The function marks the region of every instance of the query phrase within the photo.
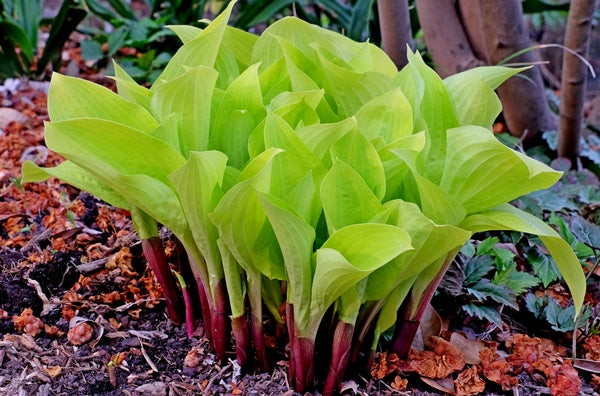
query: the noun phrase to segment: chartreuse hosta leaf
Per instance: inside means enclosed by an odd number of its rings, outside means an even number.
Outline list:
[[[492,230],[511,230],[538,235],[548,249],[566,282],[573,297],[576,313],[581,309],[586,289],[586,283],[580,262],[571,248],[553,229],[541,220],[508,204],[504,204],[482,212],[468,216],[459,226],[472,232],[478,232]]]
[[[123,196],[124,199],[164,224],[169,224],[174,233],[183,233],[186,228],[186,223],[178,199],[167,176],[184,164],[185,160],[166,143],[136,129],[110,121],[95,119],[78,118],[69,120],[46,123],[46,142],[49,148],[69,159]],[[154,157],[154,161],[146,160]]]
[[[454,226],[436,224],[422,213],[417,205],[397,199],[386,203],[384,209],[374,216],[370,221],[396,225],[403,228],[411,237],[411,243],[414,249],[393,260],[387,265],[372,273],[368,279],[368,284],[364,296],[365,300],[378,300],[383,298],[402,282],[417,275],[422,271],[441,257],[445,257],[451,251],[463,245],[471,236],[470,232]]]
[[[507,147],[498,141],[490,130],[476,126],[464,126],[448,130],[447,135],[448,152],[446,159],[445,171],[440,182],[440,187],[461,203],[469,214],[484,210],[512,200],[533,191],[548,188],[559,179],[561,174],[538,161],[532,159]]]
[[[410,135],[413,130],[413,117],[411,105],[399,88],[395,88],[367,102],[360,107],[354,116],[358,124],[361,133],[370,140],[372,140],[378,137],[383,137],[384,142],[388,144],[393,142],[400,138]]]
[[[339,159],[350,165],[362,178],[380,201],[384,197],[386,188],[384,168],[376,149],[370,141],[359,132],[358,128],[354,128],[342,137],[331,146],[330,150],[332,161]]]
[[[416,89],[422,89],[422,99],[420,103],[415,103],[413,107],[418,106],[419,111],[418,115],[426,125],[427,143],[423,153],[425,159],[425,171],[424,175],[437,184],[441,178],[447,149],[446,142],[446,130],[459,125],[448,93],[440,77],[430,68],[425,64],[420,55],[421,54],[408,52],[409,66]]]
[[[139,84],[131,77],[127,73],[115,60],[113,63],[115,74],[114,79],[116,83],[119,96],[136,103],[140,105],[150,112],[150,106],[153,93],[151,90]]]
[[[366,223],[346,226],[336,231],[314,254],[315,268],[312,285],[310,306],[311,318],[311,324],[304,330],[316,333],[316,328],[325,312],[334,301],[350,288],[366,277],[371,273],[389,262],[401,254],[412,249],[409,236],[401,227],[385,224]]]
[[[319,59],[323,75],[323,86],[326,91],[326,97],[332,108],[337,109],[337,113],[344,118],[352,115],[366,102],[390,90],[393,86],[392,79],[383,74],[373,72],[361,73],[346,69],[337,65],[321,56]]]
[[[129,209],[129,204],[126,199],[105,183],[100,180],[95,176],[72,162],[67,160],[55,167],[47,168],[41,168],[31,161],[25,161],[22,168],[23,176],[21,180],[22,183],[41,182],[47,180],[49,177],[54,176],[75,187],[88,192],[103,200],[111,205],[125,209]]]
[[[153,113],[161,123],[167,122],[167,119],[175,117],[177,128],[169,132],[178,138],[181,153],[186,159],[191,151],[202,151],[207,149],[210,131],[211,99],[218,75],[217,70],[204,66],[198,66],[187,71],[180,76],[157,87],[151,100],[151,108]]]
[[[329,233],[332,234],[339,229],[349,225],[367,222],[383,210],[383,206],[380,201],[369,187],[361,176],[350,166],[340,160],[336,160],[331,168],[321,183],[321,199],[323,203],[323,209],[327,223]]]
[[[208,216],[215,208],[221,199],[224,193],[222,189],[223,180],[226,169],[227,157],[222,152],[214,151],[206,151],[204,152],[192,152],[190,158],[186,164],[171,174],[170,178],[174,185],[180,198],[184,213],[193,233],[193,238],[205,261],[210,275],[209,283],[212,289],[224,275],[218,243],[219,234],[217,229]]]
[[[144,107],[125,99],[103,86],[81,79],[62,75],[54,72],[48,94],[48,111],[50,118],[53,122],[79,118],[97,118],[103,120],[108,120],[131,127],[147,133],[158,127],[158,123]]]
[[[252,50],[256,41],[258,40],[258,36],[255,35],[242,30],[227,26],[222,39],[222,47],[227,48],[235,57],[238,63],[239,67],[243,70],[252,64],[251,59]],[[177,35],[184,44],[196,38],[202,33],[203,29],[189,25],[171,25],[167,27],[177,34]]]
[[[315,25],[311,25],[297,18],[283,18],[270,26],[264,31],[263,36],[272,35],[281,37],[290,41],[304,53],[310,53],[315,45],[323,48],[348,63],[364,67],[365,63],[373,65],[371,70],[391,76],[395,74],[397,70],[393,63],[380,48],[368,43],[359,43],[343,36]],[[253,57],[256,61],[256,56],[270,54],[264,58],[269,64],[281,55],[276,51],[269,54],[270,47],[267,42],[262,42],[260,38],[256,45],[258,50]],[[359,59],[361,57],[369,57],[367,61]],[[364,46],[368,46],[366,51]]]
[[[471,69],[467,71],[450,76],[443,81],[452,101],[456,115],[460,125],[478,125],[487,128],[491,128],[494,121],[502,109],[501,103],[494,91],[498,86],[502,82],[514,75],[528,68],[512,68],[496,66],[490,66]]]
[[[261,273],[272,279],[285,279],[285,273],[281,253],[271,226],[262,207],[257,193],[270,191],[273,159],[282,150],[270,149],[251,161],[247,168],[249,173],[242,172],[240,178],[249,177],[244,179],[227,191],[215,209],[209,216],[219,231],[220,236],[240,265],[248,272]]]
[[[332,160],[330,150],[332,145],[356,127],[356,120],[351,117],[341,121],[332,123],[323,123],[301,127],[297,128],[295,132],[310,151],[319,158],[324,165],[328,168],[332,166]]]
[[[327,170],[320,160],[308,149],[284,119],[269,111],[264,128],[264,142],[266,147],[275,147],[285,150],[274,161],[275,166],[272,175],[273,184],[270,192],[274,195],[287,201],[296,203],[295,209],[311,224],[316,225],[321,213],[321,207],[318,188]]]
[[[224,35],[234,2],[230,2],[226,9],[214,19],[212,23],[200,33],[197,37],[186,43],[177,51],[153,85],[152,90],[164,83],[172,80],[185,73],[186,69],[201,66],[214,67],[220,48],[222,44]]]
[[[208,146],[212,149],[223,151],[229,158],[231,166],[241,169],[249,159],[248,148],[248,140],[251,133],[264,118],[266,113],[262,99],[258,73],[258,63],[247,68],[239,77],[235,79],[227,89],[214,118],[211,121],[211,134]]]
[[[310,299],[313,274],[313,268],[311,262],[315,237],[315,232],[314,228],[294,212],[288,204],[272,195],[259,194],[260,201],[274,231],[281,250],[287,278],[287,301],[294,307],[294,320],[298,323],[305,324],[309,322],[310,314]]]

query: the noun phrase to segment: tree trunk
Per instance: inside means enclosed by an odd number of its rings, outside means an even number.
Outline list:
[[[416,5],[419,18],[428,49],[434,60],[436,70],[442,78],[484,64],[484,62],[475,56],[457,13],[454,0],[417,0]]]
[[[390,57],[399,69],[403,67],[408,63],[406,46],[407,44],[414,49],[414,43],[412,35],[411,28],[408,5],[408,0],[379,0],[377,4],[383,49]]]
[[[581,147],[580,142],[583,120],[583,111],[587,73],[586,65],[574,55],[565,51],[563,57],[560,114],[560,126],[558,138],[558,156],[570,159],[573,166],[577,163]],[[564,46],[576,52],[584,58],[588,55],[590,31],[596,0],[573,0],[571,4],[566,27]]]
[[[475,57],[485,62],[488,57],[486,48],[484,34],[482,34],[482,26],[479,1],[470,0],[457,0],[458,14],[464,30],[472,50]]]
[[[546,99],[542,78],[538,68],[534,67],[522,73],[529,81],[518,76],[513,77],[500,86],[497,91],[503,105],[503,113],[508,128],[513,135],[520,137],[525,141],[534,141],[537,135],[542,131],[556,129],[557,125],[557,117],[551,112]],[[479,0],[482,33],[485,38],[486,50],[489,64],[495,65],[519,51],[531,47],[531,43],[523,18],[521,0]],[[537,60],[533,52],[528,51],[511,60],[511,62],[532,63]]]

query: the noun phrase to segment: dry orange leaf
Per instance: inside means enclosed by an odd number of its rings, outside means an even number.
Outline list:
[[[44,370],[50,377],[54,378],[58,377],[61,373],[62,370],[60,366],[50,366],[44,369]]]
[[[390,384],[392,388],[398,391],[403,391],[407,390],[408,380],[403,378],[398,375],[394,377],[394,381]]]
[[[506,358],[501,358],[497,352],[496,347],[496,343],[491,343],[491,346],[483,349],[480,353],[481,362],[483,369],[484,376],[491,381],[500,384],[503,390],[507,391],[518,385],[517,379],[512,375],[514,370],[513,366],[507,362]]]
[[[594,335],[595,336],[587,337],[583,345],[583,349],[586,351],[585,356],[586,359],[600,361],[600,336]]]
[[[195,346],[189,351],[184,360],[184,365],[188,367],[193,368],[197,367],[202,361],[204,358],[204,352],[199,348]]]
[[[484,391],[485,387],[485,381],[479,376],[479,372],[478,367],[474,365],[462,371],[454,382],[456,396],[467,396],[476,395]]]
[[[384,379],[383,378],[397,370],[400,362],[396,354],[392,353],[388,355],[388,352],[377,353],[377,354],[371,367],[371,376],[376,380]]]
[[[67,338],[70,343],[77,346],[81,345],[89,341],[92,337],[94,332],[92,325],[86,322],[81,322],[73,327],[68,331]]]
[[[464,359],[466,364],[470,364],[475,365],[479,364],[481,360],[479,356],[479,352],[485,348],[485,344],[479,340],[471,340],[456,332],[451,335],[450,339],[450,343],[456,347],[461,353]]]
[[[23,310],[20,316],[14,316],[13,319],[14,326],[17,331],[26,333],[34,337],[39,334],[42,330],[44,326],[41,320],[33,315],[33,311],[29,308]]]
[[[511,349],[511,353],[508,358],[514,367],[522,367],[525,371],[531,375],[536,370],[540,372],[544,372],[546,368],[550,367],[558,361],[560,357],[565,355],[565,351],[564,347],[558,347],[555,343],[548,339],[542,338],[532,337],[522,334],[515,334],[506,341],[507,348]]]
[[[566,360],[563,364],[548,367],[545,371],[545,375],[547,376],[547,385],[550,389],[551,396],[577,396],[582,386],[581,380],[577,371],[571,364],[570,360]]]
[[[596,392],[600,391],[600,376],[596,375],[597,374],[592,374],[591,377],[590,385],[593,387]]]
[[[411,349],[408,359],[407,371],[412,371],[424,377],[433,378],[444,378],[453,372],[461,370],[465,367],[465,362],[463,357],[459,350],[449,342],[440,337],[432,336],[430,344],[430,350],[424,351],[416,351]]]

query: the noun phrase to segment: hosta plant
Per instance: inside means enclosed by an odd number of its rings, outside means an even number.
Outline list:
[[[442,80],[425,64],[418,53],[409,53],[410,64],[399,72],[388,57],[371,43],[360,43],[295,18],[285,18],[271,25],[258,37],[226,25],[233,3],[204,30],[188,26],[170,27],[184,43],[149,89],[138,85],[116,64],[117,93],[85,81],[55,74],[50,86],[48,107],[51,121],[46,124],[46,145],[67,159],[60,167],[43,169],[30,162],[23,164],[23,182],[40,181],[52,175],[130,211],[148,259],[164,289],[171,317],[178,318],[178,293],[158,240],[158,223],[170,229],[186,251],[193,277],[180,284],[198,286],[204,324],[218,357],[224,360],[232,330],[237,358],[242,366],[269,369],[269,354],[264,341],[266,331],[290,341],[290,380],[299,393],[314,385],[315,350],[330,362],[327,377],[321,377],[325,395],[334,392],[356,350],[374,350],[381,334],[395,325],[394,351],[406,355],[426,307],[448,265],[473,233],[489,230],[514,230],[538,235],[554,258],[572,294],[576,311],[581,307],[586,285],[580,263],[568,244],[547,224],[507,203],[521,195],[553,185],[561,174],[499,143],[489,128],[501,109],[493,89],[520,70],[501,67],[477,68]],[[188,303],[186,319],[190,322],[192,308]]]

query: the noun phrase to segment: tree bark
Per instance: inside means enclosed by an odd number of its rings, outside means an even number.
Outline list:
[[[503,114],[509,130],[513,135],[520,137],[526,142],[532,142],[541,131],[557,129],[557,117],[551,112],[545,95],[543,81],[538,68],[534,67],[522,73],[529,81],[517,76],[510,79],[500,86],[497,91],[503,106]],[[482,27],[481,33],[485,38],[486,50],[488,63],[494,65],[499,63],[509,56],[521,50],[531,47],[531,43],[523,18],[521,0],[479,0],[480,12]],[[510,62],[531,63],[537,60],[533,52],[528,51],[515,58]]]
[[[485,62],[488,57],[486,48],[484,34],[482,34],[482,26],[480,8],[480,3],[476,0],[457,0],[457,12],[465,33],[470,44],[472,50],[475,57]]]
[[[484,62],[475,56],[458,16],[454,0],[416,0],[417,11],[428,49],[434,60],[436,70],[442,78],[484,64]]]
[[[583,111],[587,74],[586,65],[574,55],[565,51],[563,57],[560,114],[560,124],[558,138],[558,156],[570,159],[573,166],[577,163],[581,148],[580,143],[583,121]],[[587,57],[589,46],[589,40],[596,0],[572,0],[566,26],[564,46],[574,51],[583,57]]]
[[[414,41],[412,36],[408,5],[408,0],[379,0],[377,4],[379,19],[382,41],[382,47],[399,69],[404,67],[408,63],[406,49],[407,44],[414,50]]]

